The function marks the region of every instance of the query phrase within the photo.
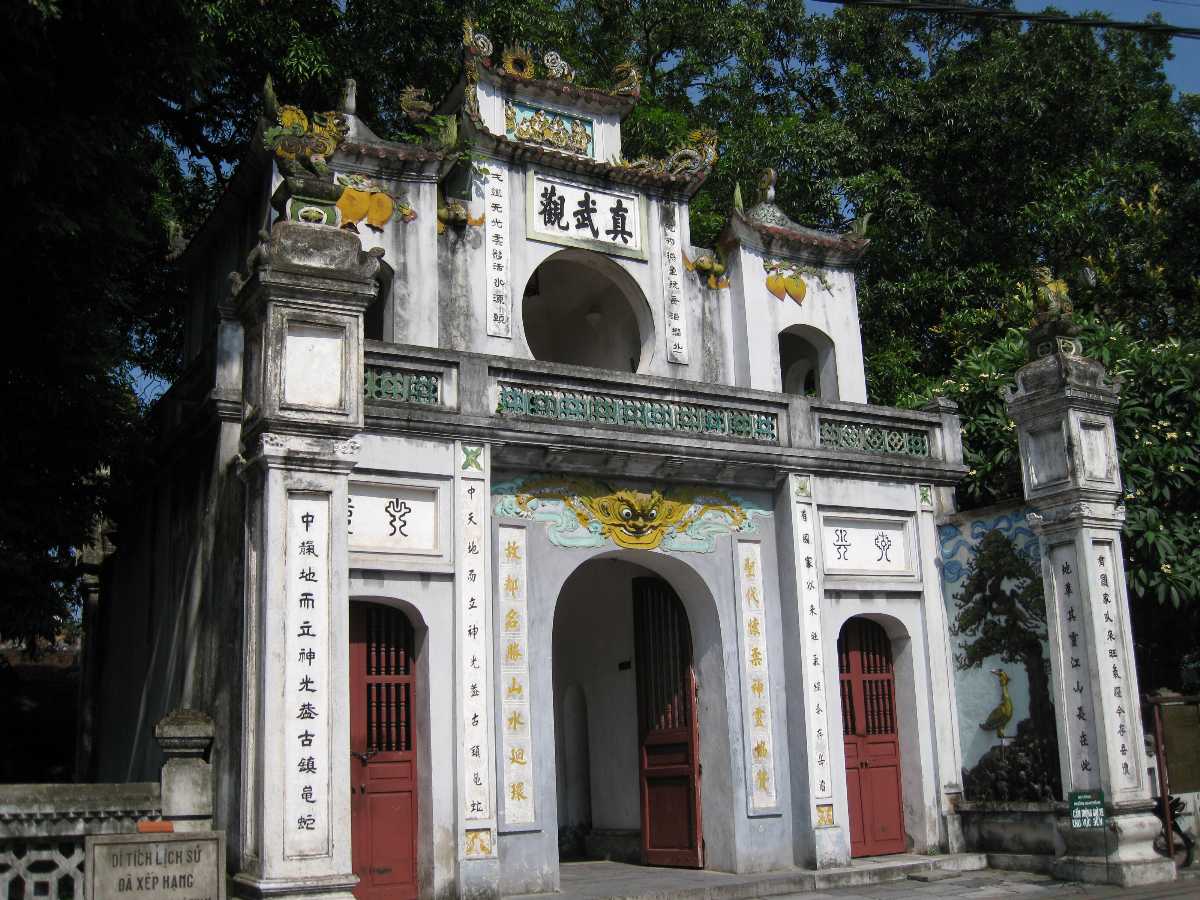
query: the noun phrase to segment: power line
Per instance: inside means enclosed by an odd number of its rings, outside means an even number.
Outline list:
[[[979,18],[987,18],[1043,24],[1049,24],[1131,31],[1200,40],[1200,28],[1186,28],[1162,23],[1121,21],[1095,17],[1076,17],[1053,13],[1033,13],[965,5],[960,3],[912,2],[905,0],[817,0],[817,2],[839,4],[849,7],[870,7],[912,12],[923,12]]]
[[[1196,8],[1200,8],[1200,3],[1191,2],[1187,2],[1187,0],[1153,0],[1153,2]]]

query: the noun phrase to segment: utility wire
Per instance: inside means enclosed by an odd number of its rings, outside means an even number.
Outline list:
[[[979,18],[987,18],[1043,24],[1049,24],[1131,31],[1200,40],[1200,28],[1186,28],[1163,23],[1122,21],[1093,17],[1076,17],[1053,13],[1034,13],[974,6],[957,3],[949,3],[900,0],[816,0],[825,3],[839,4],[849,7],[869,7],[911,12],[923,12]]]

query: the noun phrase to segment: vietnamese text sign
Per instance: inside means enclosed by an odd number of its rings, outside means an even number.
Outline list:
[[[1069,792],[1068,799],[1072,829],[1103,828],[1105,824],[1105,816],[1103,798],[1103,791],[1075,791]]]
[[[225,836],[223,831],[171,834],[133,834],[88,836],[85,840],[86,897],[93,900],[225,900]]]

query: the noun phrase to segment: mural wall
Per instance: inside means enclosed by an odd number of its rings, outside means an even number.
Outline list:
[[[1045,601],[1043,595],[1039,541],[1027,524],[1025,506],[998,506],[960,512],[939,525],[944,593],[955,661],[964,771],[964,787],[968,800],[1047,800],[1060,794],[1053,711],[1050,699]]]

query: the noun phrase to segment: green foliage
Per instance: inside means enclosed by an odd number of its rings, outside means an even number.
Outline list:
[[[752,185],[768,164],[778,171],[777,201],[796,221],[837,230],[864,212],[873,213],[858,285],[871,398],[882,403],[911,403],[940,385],[963,405],[971,474],[963,493],[969,502],[1017,494],[1012,436],[994,387],[1015,369],[1029,299],[1019,286],[1039,264],[1070,280],[1077,311],[1110,324],[1130,375],[1120,434],[1131,493],[1128,538],[1134,596],[1183,607],[1196,597],[1194,463],[1186,433],[1195,433],[1191,344],[1170,350],[1170,337],[1195,334],[1200,321],[1200,97],[1173,97],[1162,68],[1170,45],[1160,37],[1051,26],[1027,27],[857,8],[811,17],[800,0],[500,0],[475,6],[474,18],[500,51],[507,43],[561,51],[584,84],[612,85],[616,65],[629,58],[644,72],[642,98],[623,128],[623,155],[666,154],[695,126],[714,126],[720,135],[720,162],[692,205],[692,239],[711,246],[727,217],[735,184]],[[7,442],[4,461],[18,484],[0,535],[1,546],[23,571],[22,592],[69,596],[70,558],[118,487],[104,473],[135,452],[140,412],[129,388],[132,366],[169,377],[178,370],[180,292],[171,278],[170,251],[195,230],[242,154],[258,119],[264,78],[271,74],[279,97],[311,110],[335,107],[347,76],[358,81],[358,114],[383,136],[441,140],[440,134],[418,134],[399,108],[404,86],[424,87],[435,103],[461,78],[461,24],[470,4],[456,0],[108,0],[69,4],[32,0],[5,7],[6,65],[0,80],[16,109],[5,193],[20,214],[5,221],[16,349],[6,361],[11,408],[45,410],[36,432]],[[1156,378],[1140,368],[1157,344]],[[0,619],[0,635],[23,628]]]
[[[0,224],[6,291],[3,379],[8,416],[0,453],[7,488],[0,509],[0,573],[6,592],[0,608],[0,639],[48,640],[70,624],[76,599],[77,551],[90,540],[100,516],[119,493],[113,465],[134,455],[139,441],[140,408],[133,390],[132,368],[170,372],[177,356],[179,291],[168,279],[166,260],[173,240],[187,219],[186,198],[193,187],[153,129],[159,92],[190,78],[190,65],[176,57],[176,46],[196,37],[193,23],[173,10],[94,2],[70,4],[51,16],[26,4],[11,5],[0,17],[6,36],[6,60],[0,83],[13,106],[8,161],[1,174],[4,197],[15,212]],[[88,66],[72,65],[65,60],[88,60]]]
[[[1103,362],[1111,376],[1123,380],[1115,427],[1125,492],[1126,520],[1123,535],[1128,588],[1134,605],[1136,634],[1138,642],[1156,649],[1139,657],[1139,662],[1155,668],[1147,684],[1178,684],[1178,660],[1200,632],[1200,455],[1200,340],[1155,340],[1122,323],[1081,318],[1083,353]],[[959,490],[967,505],[981,505],[1022,496],[1015,427],[1005,412],[1001,388],[1013,384],[1016,370],[1025,363],[1024,334],[1013,328],[1001,339],[964,354],[941,384],[930,391],[957,401],[963,418],[964,452],[969,471]]]

